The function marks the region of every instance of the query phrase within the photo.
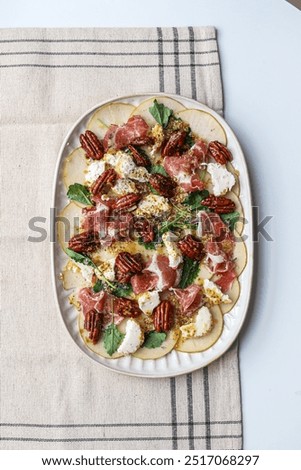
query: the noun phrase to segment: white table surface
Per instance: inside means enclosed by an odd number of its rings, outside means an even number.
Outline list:
[[[266,227],[273,239],[270,243],[261,238],[258,244],[253,297],[248,319],[240,337],[240,348],[245,449],[301,449],[301,312],[299,296],[301,289],[301,244],[299,237],[301,230],[301,199],[299,193],[301,174],[301,53],[301,12],[283,0],[152,0],[148,2],[141,0],[52,0],[48,2],[33,0],[16,0],[10,4],[5,0],[0,0],[0,27],[64,27],[212,25],[217,26],[221,55],[225,102],[225,117],[239,138],[248,161],[255,204],[260,207],[261,216],[272,215],[273,219]]]

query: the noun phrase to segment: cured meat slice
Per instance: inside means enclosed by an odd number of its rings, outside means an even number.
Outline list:
[[[96,205],[90,208],[83,208],[83,220],[82,225],[83,229],[88,231],[92,230],[100,233],[100,237],[102,238],[102,234],[105,235],[109,216],[110,210],[107,206],[99,202]]]
[[[195,144],[190,148],[189,153],[189,154],[198,158],[199,163],[203,163],[206,162],[207,156],[208,147],[206,143],[201,139],[200,139],[195,142]]]
[[[110,217],[107,224],[107,236],[111,238],[112,241],[119,240],[126,241],[130,239],[130,231],[132,227],[134,217],[132,213],[123,213],[125,214],[115,215],[114,218]]]
[[[204,189],[204,184],[195,173],[190,177],[190,181],[180,183],[180,186],[187,192],[191,192]]]
[[[197,285],[193,284],[188,287],[184,289],[175,289],[173,290],[179,302],[180,306],[181,312],[186,314],[188,316],[192,315],[195,311],[197,309],[201,306],[202,300],[201,287]]]
[[[90,311],[94,308],[97,312],[101,313],[105,304],[105,298],[106,294],[104,291],[97,293],[96,293],[90,288],[82,288],[79,292],[79,301],[81,305],[83,312],[84,316]]]
[[[229,257],[222,249],[221,244],[215,241],[209,240],[205,245],[205,250],[207,254],[207,263],[210,270],[214,273],[221,273],[227,271],[229,263]]]
[[[133,289],[134,293],[138,294],[146,291],[156,289],[160,291],[171,288],[176,284],[177,278],[177,269],[174,269],[169,266],[169,258],[163,255],[159,255],[155,253],[152,259],[146,268],[144,269],[142,274],[135,275],[131,278],[131,282]]]
[[[117,299],[116,297],[108,293],[105,293],[105,301],[103,307],[103,315],[102,324],[103,328],[112,323],[113,318],[114,320],[114,324],[118,325],[119,324],[123,321],[124,317],[116,312],[114,307],[114,303]]]
[[[143,273],[135,275],[131,277],[131,282],[133,290],[135,294],[140,294],[140,293],[152,290],[156,287],[158,279],[158,276],[154,273],[152,273],[147,271]]]
[[[200,237],[204,235],[211,235],[215,241],[220,242],[227,240],[232,241],[234,244],[234,239],[233,235],[227,226],[223,222],[218,214],[212,212],[200,211],[198,215],[199,222],[198,223],[197,235]]]
[[[206,235],[210,237],[205,244],[205,251],[207,255],[207,264],[212,273],[219,274],[227,274],[227,272],[233,270],[233,274],[229,278],[229,282],[231,282],[231,278],[235,272],[234,273],[235,264],[233,260],[233,253],[235,242],[233,234],[216,213],[199,212],[201,229],[197,231],[199,236]],[[225,277],[224,283],[227,284],[227,278]]]
[[[234,263],[232,262],[233,266],[229,266],[227,271],[221,274],[221,275],[215,282],[215,284],[219,286],[223,292],[224,293],[228,292],[231,288],[233,284],[233,283],[237,276],[236,275],[234,267]]]
[[[132,226],[133,216],[131,213],[120,214],[119,217],[110,215],[110,208],[106,205],[100,202],[98,202],[95,207],[83,209],[84,218],[82,224],[83,229],[99,232],[102,247],[110,245],[114,240],[123,240],[125,241],[130,239],[130,230]]]
[[[181,156],[166,156],[164,159],[164,167],[166,171],[170,176],[174,177],[178,177],[182,173],[187,174],[191,174],[199,168],[199,164],[198,160],[196,156],[186,154]]]
[[[121,149],[126,147],[130,144],[135,145],[141,145],[146,144],[149,140],[148,134],[149,130],[149,126],[140,115],[135,115],[128,120],[127,123],[121,126],[116,130],[115,137],[115,149]]]
[[[177,269],[169,267],[169,257],[155,253],[152,258],[151,262],[146,268],[146,270],[157,275],[157,283],[155,287],[160,291],[170,288],[174,286],[177,278]]]
[[[108,293],[103,291],[96,293],[90,288],[84,288],[79,291],[79,301],[81,305],[84,316],[93,309],[99,313],[103,313],[102,320],[102,327],[104,327],[111,323],[112,323],[113,317],[112,313],[114,308],[114,299],[117,298]],[[124,318],[124,317],[114,312],[114,323],[118,325]]]
[[[190,192],[200,189],[204,189],[204,184],[199,178],[196,171],[199,167],[199,161],[197,157],[198,156],[186,154],[181,156],[168,156],[164,158],[164,167],[167,173],[172,177],[176,179],[178,183],[185,191]]]
[[[110,147],[114,147],[115,145],[115,135],[118,128],[118,126],[114,124],[112,124],[108,129],[105,135],[103,140],[103,144],[104,152],[107,152]]]

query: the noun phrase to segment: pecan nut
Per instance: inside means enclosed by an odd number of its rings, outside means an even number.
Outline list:
[[[140,256],[135,255],[135,256],[127,252],[120,252],[117,257],[115,263],[115,267],[121,272],[125,274],[130,272],[133,273],[138,273],[142,271],[143,267],[143,265]]]
[[[172,133],[168,140],[165,144],[162,151],[162,155],[165,156],[173,156],[179,153],[185,142],[187,134],[186,131],[180,130],[173,133]]]
[[[94,345],[95,344],[97,343],[100,337],[101,329],[101,314],[94,309],[92,309],[92,310],[86,313],[84,321],[84,329],[85,329],[90,333],[89,335],[89,339],[91,339]]]
[[[126,284],[130,283],[131,278],[133,274],[134,273],[129,272],[127,273],[123,273],[117,269],[115,267],[115,278],[117,282],[122,284]]]
[[[233,212],[235,209],[235,203],[227,197],[210,195],[210,196],[203,200],[202,201],[202,205],[203,205],[211,209],[218,214],[224,214]]]
[[[198,260],[200,261],[203,257],[204,253],[203,252],[203,246],[202,242],[196,239],[190,235],[188,235],[178,242],[178,246],[184,255],[191,259]]]
[[[147,156],[141,152],[138,151],[134,146],[130,145],[128,145],[128,148],[131,152],[132,157],[134,161],[137,166],[149,167],[150,166],[150,162]]]
[[[99,160],[103,157],[104,153],[104,148],[102,143],[95,134],[91,131],[87,130],[85,133],[80,135],[80,142],[82,147],[85,152],[87,157],[95,160]]]
[[[171,178],[158,173],[157,173],[150,175],[149,182],[154,189],[161,195],[169,198],[174,196],[177,185]]]
[[[106,185],[112,185],[114,184],[116,180],[118,175],[114,169],[108,169],[101,174],[93,184],[91,188],[91,191],[94,196],[100,193]]]
[[[139,307],[138,302],[134,300],[123,298],[116,298],[114,302],[114,311],[118,314],[125,317],[131,317],[133,318],[139,316],[142,312]]]
[[[228,150],[226,146],[217,141],[211,141],[208,146],[208,154],[214,158],[216,162],[224,166],[227,162],[232,160],[232,155],[230,151]]]
[[[146,219],[141,218],[134,221],[133,227],[138,233],[141,237],[144,243],[149,243],[154,241],[155,233],[154,234],[154,229],[151,223]]]
[[[137,194],[133,193],[129,193],[129,194],[120,197],[115,200],[112,204],[112,209],[116,211],[121,212],[129,210],[133,210],[136,206],[136,204],[141,198],[141,196]]]
[[[75,235],[70,239],[68,243],[68,247],[72,250],[79,253],[91,253],[100,246],[100,242],[99,233],[95,231],[92,230],[84,232]]]
[[[173,306],[170,301],[164,300],[154,309],[153,315],[153,319],[155,330],[158,332],[164,331],[165,332],[169,331],[172,327],[174,322],[174,311]]]

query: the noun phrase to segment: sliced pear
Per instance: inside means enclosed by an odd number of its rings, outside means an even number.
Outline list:
[[[82,265],[78,265],[71,260],[70,259],[63,269],[61,275],[64,289],[67,290],[72,289],[81,288],[85,286],[91,286],[90,276],[92,280],[92,275],[94,271],[92,267]],[[85,271],[87,272],[86,277],[85,276]],[[84,269],[84,274],[82,273]]]
[[[144,101],[138,105],[132,113],[132,115],[139,115],[146,121],[149,126],[153,126],[158,123],[153,117],[149,111],[149,108],[152,106],[155,99],[160,103],[169,108],[175,113],[177,113],[186,109],[182,104],[175,100],[171,98],[160,96],[154,96]]]
[[[104,137],[108,129],[108,127],[101,121],[97,115],[97,112],[93,114],[89,121],[87,126],[87,130],[89,130],[96,134],[98,138],[102,140]]]
[[[236,303],[240,295],[240,285],[239,280],[235,279],[230,290],[226,293],[230,298],[233,302],[228,304],[223,303],[219,305],[220,309],[223,314],[229,313],[232,310]]]
[[[226,146],[227,142],[226,132],[216,119],[210,113],[203,111],[195,109],[188,109],[183,111],[179,111],[176,115],[184,121],[188,123],[193,133],[204,140],[208,142],[212,141],[217,140]]]
[[[69,239],[74,235],[79,232],[81,218],[82,216],[82,209],[78,205],[71,201],[60,213],[57,217],[56,226],[57,239],[64,250],[67,247]]]
[[[132,354],[134,357],[147,360],[148,359],[157,359],[164,356],[170,352],[174,347],[178,340],[179,336],[179,332],[177,330],[173,330],[168,332],[165,340],[160,347],[155,348],[151,349],[142,347]]]
[[[240,218],[236,224],[235,227],[236,232],[240,235],[242,234],[244,227],[244,213],[243,208],[241,202],[239,198],[234,192],[230,191],[225,195],[225,196],[230,199],[235,203],[235,211],[239,212],[240,216]]]
[[[208,349],[214,345],[220,336],[222,332],[223,328],[223,316],[221,310],[218,306],[209,307],[212,314],[214,324],[211,331],[202,337],[198,338],[191,338],[184,340],[181,337],[175,348],[178,352],[194,353],[203,351]]]
[[[203,285],[204,278],[205,279],[211,279],[211,278],[213,275],[211,271],[210,271],[208,267],[205,263],[201,263],[200,270],[194,282],[194,284]]]
[[[96,354],[106,358],[115,359],[123,356],[123,354],[115,352],[111,357],[108,353],[105,348],[102,336],[98,342],[94,345],[92,341],[89,338],[89,332],[84,329],[84,317],[81,311],[78,318],[79,331],[82,338],[87,347]],[[124,319],[118,326],[118,330],[122,333],[125,333],[127,323],[128,319]]]
[[[234,231],[235,239],[235,245],[233,255],[234,260],[235,258],[236,266],[236,272],[238,278],[243,271],[247,263],[247,251],[246,246],[242,238],[238,234],[236,230]]]
[[[116,102],[107,104],[97,109],[92,116],[88,122],[87,129],[95,133],[99,138],[103,138],[108,128],[112,124],[121,125],[127,122],[127,121],[136,107],[128,103]]]
[[[82,287],[83,285],[84,280],[79,269],[70,259],[67,264],[65,266],[62,271],[62,280],[64,289],[67,290],[78,288]]]
[[[74,183],[85,184],[85,170],[87,170],[88,162],[87,158],[85,157],[85,153],[80,146],[79,148],[75,149],[71,154],[67,156],[63,164],[63,180],[66,187],[67,188]]]
[[[78,299],[77,294],[77,293],[73,291],[68,297],[68,298],[70,305],[74,305],[73,306],[76,310],[80,312],[81,310],[81,305]]]
[[[239,173],[239,171],[235,169],[231,162],[228,162],[226,166],[227,166],[228,171],[232,173],[235,178],[235,184],[232,188],[231,191],[235,193],[238,197],[240,193]]]

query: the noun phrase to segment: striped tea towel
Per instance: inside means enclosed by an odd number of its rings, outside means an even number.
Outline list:
[[[59,149],[63,139],[73,122],[88,109],[103,100],[129,94],[162,92],[177,93],[197,99],[222,114],[223,104],[218,48],[215,29],[211,27],[189,28],[93,29],[6,29],[0,31],[0,72],[2,231],[2,272],[0,446],[5,449],[240,449],[242,444],[241,408],[237,348],[236,344],[220,359],[208,367],[190,374],[168,379],[144,379],[118,375],[89,360],[74,344],[63,326],[55,305],[50,270],[49,215],[55,166]],[[28,242],[30,218],[40,216],[38,226],[47,231],[47,238],[41,243]]]

